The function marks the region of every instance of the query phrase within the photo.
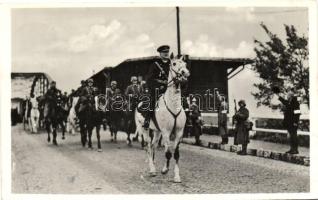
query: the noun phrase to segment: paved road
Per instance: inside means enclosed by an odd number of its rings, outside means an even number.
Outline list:
[[[102,132],[102,144],[103,152],[91,151],[81,147],[79,135],[72,136],[67,134],[64,142],[58,134],[59,147],[46,143],[46,133],[32,134],[26,132],[19,126],[14,126],[12,130],[12,167],[13,171],[12,178],[12,193],[43,193],[80,194],[89,193],[93,194],[122,193],[134,194],[155,193],[253,193],[260,192],[264,193],[273,192],[309,192],[309,167],[256,157],[246,156],[241,157],[229,152],[207,149],[189,145],[181,144],[180,151],[180,174],[183,182],[179,184],[173,183],[173,169],[166,175],[159,174],[155,177],[149,177],[145,151],[141,150],[139,143],[134,143],[132,147],[128,147],[124,140],[125,135],[120,132],[121,140],[117,144],[109,142],[109,132]],[[160,171],[165,159],[163,150],[159,150],[156,156],[157,171]]]

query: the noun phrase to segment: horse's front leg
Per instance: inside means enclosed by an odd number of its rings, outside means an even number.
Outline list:
[[[65,123],[64,125],[63,121],[59,124],[61,125],[62,133],[62,138],[64,141],[65,137]]]
[[[180,156],[179,151],[179,146],[180,142],[176,142],[175,147],[174,154],[174,158],[176,162],[175,164],[174,173],[174,182],[177,183],[181,183],[181,180],[179,172],[179,160]]]
[[[101,144],[100,139],[100,125],[97,125],[96,128],[97,144],[98,146],[98,152],[102,152]]]
[[[53,144],[57,146],[58,145],[57,142],[56,138],[57,136],[57,123],[53,123],[52,125],[53,131]]]
[[[149,132],[149,136],[151,137],[147,137],[151,140],[149,141],[148,142],[148,149],[147,151],[149,164],[150,170],[150,176],[156,176],[156,170],[154,162],[155,156],[155,152],[159,139],[158,134],[159,133],[151,130]]]
[[[168,135],[167,136],[163,136],[162,138],[163,144],[164,142],[165,151],[166,163],[165,163],[161,172],[163,174],[167,174],[169,170],[170,160],[172,156],[172,154],[169,147],[170,145],[170,144],[169,140]]]
[[[81,140],[82,146],[85,147],[86,143],[86,136],[85,132],[86,132],[85,124],[81,121],[80,122],[80,126]]]
[[[45,119],[45,124],[47,133],[48,135],[47,141],[50,142],[51,141],[50,136],[51,128],[50,127],[50,123],[46,120]]]
[[[91,136],[92,138],[93,126],[92,128],[90,124],[87,128],[88,136],[88,147],[89,149],[93,149],[92,145]]]

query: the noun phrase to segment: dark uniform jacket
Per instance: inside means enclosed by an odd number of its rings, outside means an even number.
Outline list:
[[[129,95],[133,95],[131,96],[137,98],[140,96],[141,92],[141,88],[138,84],[134,85],[136,84],[132,84],[128,86],[125,91],[125,95],[128,97]]]
[[[87,101],[94,104],[95,102],[94,97],[98,95],[98,89],[95,87],[85,86],[87,87],[84,87],[81,91],[79,95],[81,99],[82,103],[83,102]]]
[[[283,104],[285,106],[284,113],[284,117],[283,124],[285,128],[298,127],[299,120],[300,116],[300,105],[296,97],[293,97],[290,102],[286,100],[281,97],[279,97],[279,99]]]
[[[149,70],[146,76],[146,82],[151,89],[152,90],[156,88],[160,88],[160,86],[166,86],[159,82],[162,81],[168,81],[168,77],[170,68],[171,61],[169,60],[165,63],[161,60],[163,59],[158,59],[150,65]]]
[[[237,122],[236,127],[236,136],[234,139],[234,143],[237,144],[248,144],[249,142],[249,134],[247,126],[247,121],[249,116],[249,112],[247,108],[243,107],[240,107],[240,108],[236,114],[235,113],[234,118]]]
[[[49,101],[53,101],[55,102],[57,101],[58,93],[61,93],[61,91],[56,88],[49,88],[45,95],[45,99]]]
[[[198,105],[194,104],[191,104],[190,109],[190,115],[191,119],[196,120],[201,116],[201,113]]]

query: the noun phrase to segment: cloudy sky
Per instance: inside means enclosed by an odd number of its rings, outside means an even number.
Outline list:
[[[171,7],[163,8],[58,8],[16,9],[12,10],[12,72],[47,72],[57,83],[59,88],[68,91],[72,88],[78,87],[80,80],[92,75],[93,71],[97,72],[106,66],[113,66],[128,58],[132,58],[155,55],[157,47],[162,44],[169,44],[176,53],[176,33],[175,8]],[[272,32],[283,38],[285,37],[283,24],[294,25],[300,34],[308,35],[308,14],[306,8],[207,8],[200,8],[180,7],[181,27],[181,44],[182,52],[192,56],[231,57],[254,57],[253,42],[255,38],[265,42],[268,38],[259,25],[263,21]],[[229,81],[229,96],[231,101],[233,97],[238,99],[245,98],[252,109],[256,112],[263,113],[264,109],[256,109],[256,103],[249,93],[253,90],[251,85],[255,82],[259,81],[256,74],[247,69]]]

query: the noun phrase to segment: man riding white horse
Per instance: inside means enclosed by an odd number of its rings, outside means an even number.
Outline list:
[[[141,108],[142,104],[146,104],[146,101],[143,101],[139,104],[137,112],[135,112],[135,119],[137,128],[136,132],[141,133],[144,137],[148,147],[147,148],[148,162],[150,170],[150,176],[156,176],[156,170],[154,162],[156,148],[161,136],[165,150],[166,162],[161,172],[163,174],[167,174],[169,170],[170,160],[173,156],[176,162],[174,169],[174,182],[182,182],[179,173],[179,145],[181,141],[186,121],[186,117],[185,112],[182,106],[182,98],[181,85],[185,83],[190,75],[189,71],[186,67],[186,63],[183,59],[183,57],[174,57],[171,54],[171,61],[169,58],[169,46],[165,45],[157,49],[161,56],[161,58],[155,61],[150,67],[147,79],[150,90],[152,104],[146,114],[147,119],[145,120],[141,113],[145,107]],[[156,106],[157,94],[165,93],[159,97]]]
[[[146,76],[146,82],[148,86],[149,90],[150,100],[150,104],[149,109],[146,109],[144,125],[142,126],[148,130],[149,126],[150,120],[154,112],[155,107],[157,99],[159,95],[164,93],[167,87],[169,70],[170,70],[170,66],[171,62],[169,58],[169,52],[170,48],[167,44],[162,46],[161,46],[157,49],[158,53],[159,51],[160,59],[155,60],[155,62],[151,64],[148,72]]]

